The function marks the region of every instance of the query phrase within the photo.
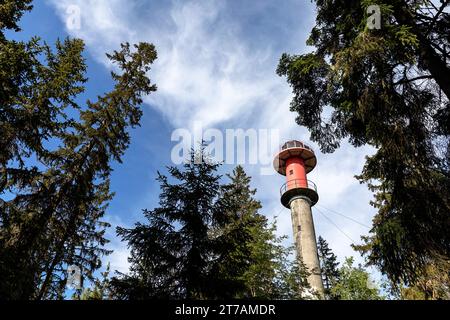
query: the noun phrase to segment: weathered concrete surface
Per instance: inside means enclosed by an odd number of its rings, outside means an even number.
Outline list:
[[[318,255],[316,238],[310,202],[306,199],[302,198],[295,198],[291,202],[291,213],[294,239],[298,257],[301,257],[308,270],[312,274],[308,277],[308,281],[312,289],[316,291],[323,299],[324,295],[324,288],[323,286]]]

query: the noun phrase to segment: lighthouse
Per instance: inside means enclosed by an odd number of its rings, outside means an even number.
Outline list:
[[[319,198],[316,185],[307,179],[307,174],[313,170],[317,163],[317,159],[312,148],[297,140],[292,140],[284,143],[274,159],[274,168],[280,174],[286,176],[286,182],[280,189],[281,202],[283,206],[291,210],[291,214],[295,246],[298,258],[302,260],[309,272],[308,282],[313,290],[320,296],[324,298],[324,291],[318,255],[314,223],[311,208],[317,203]]]

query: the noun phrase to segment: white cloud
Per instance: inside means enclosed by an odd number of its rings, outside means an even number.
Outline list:
[[[128,227],[120,216],[110,214],[105,217],[105,221],[109,223],[112,226],[107,230],[106,237],[111,242],[107,244],[107,249],[113,251],[111,254],[105,257],[103,263],[104,268],[108,263],[110,264],[111,274],[112,276],[117,271],[123,273],[128,273],[130,265],[128,261],[129,253],[126,243],[120,241],[116,234],[116,229],[118,226],[123,227]]]
[[[171,7],[167,9],[163,23],[159,24],[152,23],[155,15],[152,11],[140,20],[134,17],[133,10],[136,6],[125,0],[104,1],[100,0],[49,0],[56,8],[62,19],[66,19],[66,10],[69,5],[78,5],[81,9],[81,30],[66,30],[71,34],[85,40],[91,53],[101,62],[107,63],[103,53],[117,49],[119,43],[126,41],[133,43],[140,41],[151,41],[157,46],[159,57],[153,68],[152,78],[159,88],[158,93],[147,98],[147,102],[160,111],[176,127],[190,127],[194,121],[200,121],[207,127],[235,118],[243,111],[248,112],[263,105],[267,94],[275,92],[280,82],[274,73],[272,68],[268,71],[267,64],[271,57],[269,49],[264,47],[252,51],[237,37],[238,27],[231,22],[218,18],[224,5],[218,1],[173,1]]]
[[[286,13],[286,21],[293,21],[299,25],[282,25],[285,48],[277,52],[267,35],[246,35],[263,41],[256,45],[243,36],[243,25],[227,11],[228,2],[190,0],[153,3],[146,1],[104,0],[46,0],[54,6],[62,19],[66,19],[66,8],[70,5],[80,5],[82,16],[80,30],[67,30],[70,34],[84,39],[92,56],[110,68],[103,53],[117,49],[119,43],[145,41],[152,42],[156,45],[159,57],[151,73],[151,78],[158,86],[158,92],[146,99],[147,103],[158,110],[174,127],[192,127],[194,121],[201,121],[205,128],[226,125],[231,127],[279,129],[283,139],[293,138],[307,140],[309,136],[306,130],[297,126],[294,121],[295,115],[288,112],[291,94],[285,80],[275,75],[276,61],[283,50],[306,51],[304,44],[312,24],[303,30],[306,21],[311,22],[314,13],[309,3],[303,3],[304,8],[302,12],[291,11]],[[365,186],[359,184],[352,176],[360,173],[365,156],[371,149],[356,149],[345,145],[333,155],[318,154],[319,165],[310,178],[318,184],[321,204],[361,220],[370,225],[372,209],[368,205],[370,195]],[[258,190],[258,195],[264,202],[266,214],[271,215],[279,214],[279,233],[291,235],[292,230],[289,212],[281,207],[278,190],[284,180],[280,177],[259,175],[259,168],[249,167],[249,171]],[[354,254],[349,246],[349,241],[333,226],[324,219],[316,216],[317,229],[330,243],[333,249],[341,256]],[[356,241],[366,230],[340,218],[330,216],[335,221]],[[126,257],[127,251],[122,244],[115,243],[116,252],[110,259],[122,270],[127,268]],[[280,21],[270,21],[275,27],[283,23],[284,19],[276,18]],[[280,42],[276,33],[272,38]],[[261,5],[258,10],[266,8]]]
[[[114,275],[116,271],[123,273],[128,273],[129,271],[130,265],[128,261],[129,251],[125,244],[120,242],[116,242],[107,249],[113,250],[112,254],[105,258],[105,262],[110,264],[111,271],[111,275]]]

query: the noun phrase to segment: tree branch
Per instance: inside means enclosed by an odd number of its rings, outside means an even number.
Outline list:
[[[394,85],[403,84],[413,82],[418,80],[427,79],[432,79],[434,78],[430,75],[425,75],[423,76],[419,76],[414,78],[408,79],[403,79],[398,81],[394,83]]]
[[[428,36],[435,24],[439,16],[448,5],[449,5],[450,1],[450,0],[445,0],[442,4],[438,11],[431,22],[425,34],[425,36]]]

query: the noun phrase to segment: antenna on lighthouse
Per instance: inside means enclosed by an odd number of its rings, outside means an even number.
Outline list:
[[[274,159],[274,168],[280,174],[286,176],[286,183],[280,188],[281,203],[287,208],[291,210],[294,240],[298,258],[302,260],[309,272],[308,281],[312,289],[322,297],[324,297],[324,290],[320,268],[315,231],[311,207],[317,203],[319,198],[316,185],[307,179],[307,174],[315,168],[317,161],[315,154],[312,148],[301,142],[296,140],[291,140],[282,145],[281,149]]]

